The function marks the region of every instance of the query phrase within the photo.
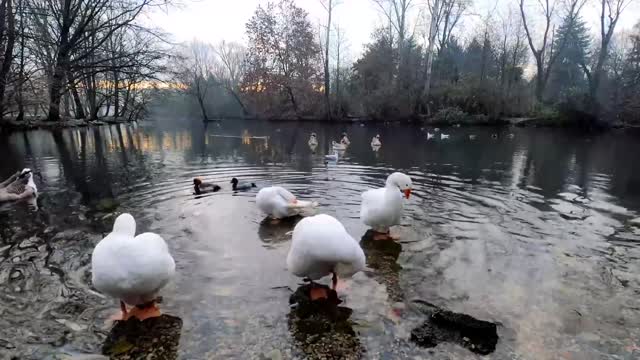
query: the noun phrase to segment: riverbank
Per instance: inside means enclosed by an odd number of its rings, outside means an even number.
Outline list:
[[[104,117],[96,120],[80,119],[63,119],[59,121],[49,121],[45,118],[28,118],[22,121],[10,120],[5,120],[0,123],[0,129],[15,130],[51,129],[50,130],[63,128],[76,127],[99,126],[109,124],[116,124],[127,123],[131,122],[124,118],[114,117]]]

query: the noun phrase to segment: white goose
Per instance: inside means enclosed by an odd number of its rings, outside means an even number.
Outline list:
[[[399,172],[395,172],[387,178],[385,187],[366,191],[362,195],[362,201],[360,215],[361,220],[367,225],[373,228],[375,233],[374,240],[394,238],[390,235],[390,227],[399,224],[404,209],[403,194],[408,199],[411,193],[412,182],[409,176]]]
[[[293,194],[284,188],[276,186],[262,188],[256,196],[256,202],[260,210],[276,221],[277,220],[294,216],[301,215],[306,211],[312,209],[318,205],[317,202],[297,200]]]
[[[346,230],[338,220],[328,215],[321,214],[301,220],[294,228],[292,242],[287,259],[287,267],[294,275],[312,280],[317,280],[332,273],[332,286],[335,291],[339,277],[349,277],[365,268],[365,255],[359,244]],[[314,287],[312,281],[311,299],[327,298],[326,288]]]
[[[342,143],[338,143],[334,141],[332,141],[332,148],[335,150],[346,150],[347,146],[347,145]]]
[[[441,133],[440,135],[440,139],[442,140],[449,139],[450,137],[450,135],[448,134]]]
[[[315,133],[311,133],[310,137],[308,141],[308,144],[310,148],[314,148],[315,149],[318,145],[317,137]]]
[[[373,147],[380,147],[382,145],[380,140],[380,136],[378,133],[376,136],[372,138],[371,145]]]
[[[160,312],[155,303],[156,295],[169,281],[175,273],[175,263],[164,240],[159,235],[152,233],[144,233],[134,237],[136,229],[136,222],[130,214],[125,213],[116,218],[112,232],[99,242],[92,253],[92,282],[97,290],[110,296],[119,299],[122,313],[116,320],[125,320],[133,316],[140,320],[160,316]],[[126,304],[133,306],[128,312]]]
[[[435,134],[427,132],[427,140],[429,140],[435,137]]]

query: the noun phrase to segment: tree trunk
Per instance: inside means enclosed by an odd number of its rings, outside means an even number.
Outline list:
[[[62,85],[64,78],[65,70],[68,66],[69,59],[65,44],[64,46],[60,46],[57,56],[55,67],[49,90],[49,108],[48,121],[60,121],[60,105],[62,94]]]
[[[427,112],[429,112],[429,105],[428,107],[429,100],[431,80],[432,75],[433,57],[433,53],[435,40],[437,33],[437,28],[438,16],[440,5],[440,0],[435,0],[433,12],[431,15],[431,21],[429,31],[429,43],[427,49],[426,60],[425,79],[423,89],[423,93],[422,98],[425,103],[427,108]]]
[[[329,57],[330,37],[330,33],[332,17],[332,0],[328,0],[328,15],[326,35],[325,57],[324,68],[324,86],[325,106],[326,116],[328,121],[332,120],[331,119],[331,112],[330,89],[330,68]]]
[[[79,95],[76,84],[75,79],[72,72],[68,70],[67,75],[68,83],[73,100],[74,100],[75,108],[74,114],[76,119],[84,119],[86,116],[84,110],[84,106]]]
[[[24,15],[23,0],[19,0],[18,7],[18,11],[20,15],[20,62],[19,67],[18,82],[16,88],[18,108],[18,113],[16,119],[18,121],[22,121],[24,118],[24,101],[23,88],[25,79],[24,78],[25,56],[24,50],[25,48],[25,38]]]
[[[209,120],[207,114],[204,102],[204,99],[201,97],[203,96],[199,96],[197,97],[201,112],[203,119],[203,121],[207,121]]]
[[[229,89],[229,91],[241,108],[243,112],[243,114],[246,118],[249,114],[249,113],[246,107],[237,93],[233,89]]]
[[[2,32],[4,32],[4,27],[5,17],[7,20],[8,26],[6,35],[7,43],[5,49],[3,61],[0,70],[0,119],[4,117],[5,104],[6,106],[4,97],[6,88],[6,82],[8,73],[9,73],[13,57],[13,50],[15,42],[15,21],[12,4],[12,0],[3,0],[0,6],[0,18],[2,22]]]
[[[119,86],[119,75],[117,70],[113,72],[114,82],[114,118],[117,118],[120,110]]]

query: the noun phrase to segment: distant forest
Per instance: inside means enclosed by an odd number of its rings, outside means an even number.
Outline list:
[[[297,6],[294,0],[279,0],[257,8],[246,24],[246,43],[235,42],[174,44],[163,32],[145,25],[140,16],[158,7],[171,8],[168,0],[0,0],[0,111],[3,121],[21,122],[36,118],[51,121],[72,118],[94,120],[104,117],[131,119],[143,117],[154,99],[186,101],[202,120],[226,117],[344,120],[361,118],[378,120],[433,119],[454,122],[490,121],[510,117],[523,117],[605,124],[640,124],[640,22],[631,30],[618,30],[621,15],[633,16],[632,0],[516,0],[484,14],[474,14],[472,0],[370,0],[385,20],[371,35],[371,40],[356,60],[348,57],[348,36],[332,17],[341,0],[319,0],[328,15],[322,24],[313,24],[305,10]],[[583,14],[586,6],[598,6],[597,27],[592,29]]]

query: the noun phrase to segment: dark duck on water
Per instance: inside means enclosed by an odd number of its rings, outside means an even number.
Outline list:
[[[198,195],[205,193],[217,192],[218,191],[222,189],[219,185],[212,183],[203,182],[200,178],[194,178],[193,182],[195,194]]]
[[[252,188],[256,188],[257,187],[255,183],[249,182],[240,182],[237,178],[233,177],[231,181],[233,191],[239,191],[248,190]]]

